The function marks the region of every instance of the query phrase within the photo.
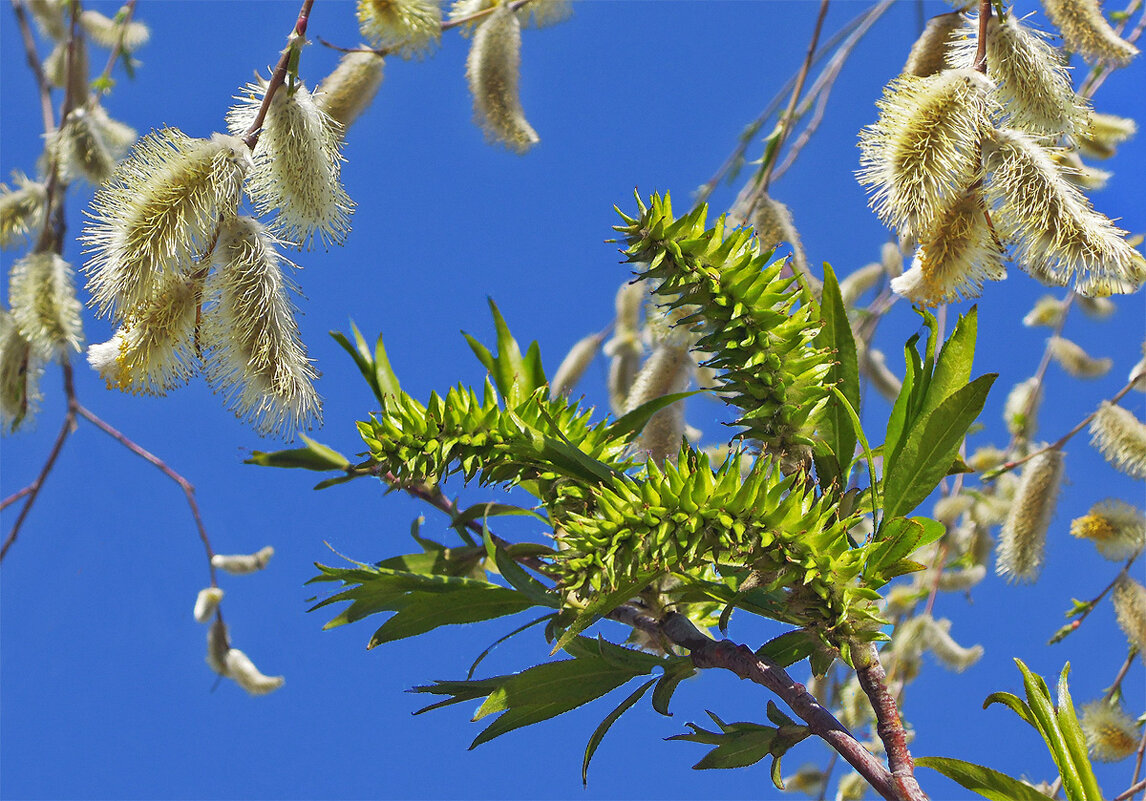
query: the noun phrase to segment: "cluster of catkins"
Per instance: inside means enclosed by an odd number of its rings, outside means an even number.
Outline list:
[[[1095,113],[1071,85],[1064,53],[1048,44],[1046,36],[1009,11],[1004,18],[991,16],[982,27],[978,18],[955,13],[934,18],[912,51],[903,74],[886,88],[877,122],[862,132],[860,182],[872,192],[872,202],[880,217],[917,245],[913,266],[892,282],[893,290],[919,304],[936,305],[979,295],[985,281],[1005,278],[1004,261],[1008,258],[1047,285],[1072,285],[1081,295],[1100,296],[1133,292],[1146,280],[1146,259],[1126,241],[1125,233],[1094,208],[1081,190],[1102,183],[1105,174],[1082,166],[1079,152],[1110,156],[1116,144],[1134,132],[1133,122]],[[1136,48],[1119,38],[1102,15],[1097,0],[1044,0],[1048,17],[1060,28],[1066,49],[1109,67],[1123,66],[1137,54]],[[985,66],[978,62],[981,26],[985,37]]]
[[[228,627],[223,621],[219,606],[224,594],[222,589],[213,584],[198,593],[193,614],[197,622],[211,624],[208,630],[206,663],[220,676],[231,679],[251,695],[264,695],[277,689],[284,684],[284,676],[267,676],[261,673],[248,656],[241,650],[231,646]],[[213,567],[235,575],[244,575],[264,569],[275,551],[270,545],[253,554],[213,555],[211,561]]]

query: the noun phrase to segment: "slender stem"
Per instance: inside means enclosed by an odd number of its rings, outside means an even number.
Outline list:
[[[76,406],[74,399],[73,377],[70,363],[65,360],[62,366],[68,404],[63,423],[50,452],[39,474],[30,485],[4,501],[4,507],[19,497],[25,497],[25,501],[13,526],[0,549],[0,562],[2,562],[9,550],[16,541],[22,526],[32,508],[66,441],[75,428]]]
[[[907,744],[906,732],[895,700],[887,689],[887,677],[874,645],[856,643],[851,654],[859,683],[867,696],[875,713],[877,734],[884,745],[894,783],[904,799],[921,799],[926,797],[914,776],[914,765]]]
[[[776,155],[780,152],[795,120],[795,111],[808,74],[812,65],[817,46],[829,4],[829,0],[821,0],[818,14],[804,60],[789,99],[788,105],[781,117],[781,125],[775,146],[772,150],[773,156],[764,166],[758,180],[750,202],[745,213],[746,217],[750,216],[753,207],[761,195],[767,192],[777,161]]]
[[[1116,693],[1120,691],[1121,685],[1134,661],[1138,653],[1136,648],[1132,647],[1129,652],[1118,672],[1112,684],[1105,693],[1103,701],[1109,702]]]
[[[1061,336],[1076,295],[1072,289],[1064,297],[1059,318],[1045,347],[1034,376],[1034,387],[1022,412],[1023,420],[1029,419],[1038,404],[1046,374],[1052,358],[1052,352],[1050,343],[1053,338]],[[1024,427],[1015,432],[1005,452],[1012,453],[1023,440],[1027,438],[1028,433]]]
[[[0,503],[0,512],[21,498],[29,494],[32,490],[30,486],[27,486],[4,499]]]
[[[211,561],[214,552],[202,521],[195,495],[195,489],[191,483],[156,456],[134,442],[109,424],[81,405],[75,402],[75,412],[109,435],[130,451],[151,464],[176,483],[184,492],[201,541],[205,549],[210,572],[211,586],[216,586],[216,570]]]
[[[1142,780],[1137,782],[1114,798],[1113,801],[1125,801],[1131,798],[1132,795],[1140,790],[1146,789],[1146,780]]]
[[[26,54],[26,59],[38,86],[44,133],[48,134],[55,130],[56,126],[51,98],[51,88],[48,82],[36,49],[35,42],[27,18],[22,0],[11,0],[13,8],[21,34]]]
[[[1144,731],[1136,752],[1136,759],[1131,783],[1136,785],[1140,778],[1143,765],[1144,756],[1146,756],[1146,731]]]
[[[980,0],[979,9],[979,23],[976,54],[974,64],[974,69],[985,75],[987,71],[987,55],[988,27],[992,14],[991,0]]]
[[[1142,552],[1140,551],[1129,558],[1126,563],[1116,576],[1106,585],[1098,595],[1087,601],[1083,610],[1070,624],[1070,631],[1077,630],[1093,611],[1102,600],[1115,586],[1122,577],[1128,574],[1130,569]]]
[[[106,94],[109,89],[108,82],[115,64],[120,57],[130,58],[130,54],[123,50],[123,45],[127,31],[135,10],[136,0],[126,0],[123,7],[123,16],[119,24],[116,40],[111,50],[109,57],[101,74],[95,83],[100,86],[99,94]]]
[[[241,136],[249,149],[253,151],[258,141],[265,118],[275,94],[285,81],[288,71],[294,46],[297,41],[304,40],[311,9],[315,0],[304,0],[293,30],[288,39],[288,45],[284,50],[267,85],[263,100],[254,119],[247,130]]]

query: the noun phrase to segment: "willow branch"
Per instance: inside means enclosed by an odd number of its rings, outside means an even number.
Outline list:
[[[288,45],[283,51],[266,88],[263,100],[251,125],[241,136],[248,148],[253,151],[259,138],[261,130],[274,95],[286,80],[295,43],[305,38],[310,12],[315,0],[304,0],[293,30],[288,39]]]
[[[148,462],[173,481],[183,490],[198,532],[199,537],[205,549],[210,572],[211,586],[216,586],[216,570],[211,561],[214,552],[202,520],[196,499],[194,486],[185,478],[160,459],[130,439],[77,402],[75,406],[75,413],[81,416],[106,433],[134,454]]]
[[[973,65],[975,70],[985,75],[987,71],[987,55],[988,27],[992,14],[991,0],[980,0],[979,7],[979,24],[975,60]]]
[[[36,81],[38,89],[44,130],[45,134],[49,134],[54,131],[56,127],[51,100],[51,89],[43,69],[42,63],[38,55],[35,43],[23,4],[22,0],[11,0],[25,49],[26,59]]]
[[[103,70],[100,76],[95,83],[102,88],[98,91],[102,95],[108,91],[107,85],[116,62],[122,55],[126,60],[131,54],[124,51],[123,46],[124,40],[135,10],[136,0],[126,0],[123,7],[123,16],[119,24],[116,40]]]
[[[885,748],[893,781],[902,798],[915,800],[927,798],[914,776],[914,764],[908,748],[906,734],[897,704],[887,688],[886,674],[874,646],[870,644],[855,645],[852,652],[858,681],[868,698],[876,716],[876,731]]]

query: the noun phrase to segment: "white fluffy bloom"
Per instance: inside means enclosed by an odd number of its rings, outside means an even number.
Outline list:
[[[266,567],[274,553],[274,548],[269,545],[252,554],[225,555],[221,554],[213,555],[211,561],[212,566],[234,575],[243,575],[259,571]]]

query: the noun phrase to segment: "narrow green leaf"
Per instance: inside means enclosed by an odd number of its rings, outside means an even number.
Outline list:
[[[659,668],[666,668],[671,659],[688,659],[684,657],[663,657],[641,650],[610,642],[600,636],[593,638],[579,636],[565,646],[565,651],[576,658],[585,659],[602,659],[617,669],[628,671],[638,675],[648,674]]]
[[[777,636],[765,644],[755,652],[756,656],[781,668],[785,668],[802,660],[809,657],[819,646],[819,641],[813,633],[803,630],[793,630]]]
[[[559,596],[551,589],[527,573],[524,568],[515,561],[503,550],[496,546],[483,522],[483,538],[487,554],[495,563],[499,573],[512,587],[537,605],[558,609],[561,605]]]
[[[899,517],[911,511],[929,495],[948,472],[967,430],[980,413],[997,374],[985,374],[947,398],[924,419],[920,420],[910,432],[899,453],[887,467],[884,484],[884,510],[887,517]]]
[[[900,392],[895,401],[887,424],[883,448],[885,459],[896,452],[910,427],[911,421],[908,417],[908,409],[911,397],[915,390],[916,374],[914,364],[918,361],[918,357],[914,350],[914,345],[918,338],[914,335],[905,346],[905,372]],[[911,355],[915,356],[914,360]]]
[[[515,636],[540,623],[553,619],[557,613],[550,613],[541,616],[525,624],[516,628],[507,634],[497,639],[493,643],[480,653],[471,665],[467,673],[467,680],[471,679],[479,664],[499,645]]]
[[[667,668],[657,683],[652,696],[652,706],[658,713],[671,718],[672,714],[669,710],[670,701],[677,687],[682,680],[696,675],[696,670],[688,659],[682,659],[679,663]]]
[[[300,437],[308,447],[269,452],[254,451],[249,459],[244,462],[248,464],[284,468],[299,468],[318,471],[333,470],[343,470],[351,466],[349,460],[338,452],[301,434]]]
[[[1022,673],[1027,699],[1027,703],[1037,724],[1038,730],[1046,742],[1062,778],[1063,790],[1069,801],[1085,801],[1085,795],[1080,777],[1069,755],[1069,751],[1055,715],[1052,697],[1044,679],[1040,676],[1031,672],[1021,660],[1014,659]]]
[[[1021,699],[1012,693],[1000,691],[989,694],[985,700],[983,706],[984,709],[995,703],[1003,704],[1009,708],[1037,731],[1039,727],[1037,722],[1034,718],[1028,705]]]
[[[658,574],[651,573],[642,575],[610,592],[600,595],[584,609],[580,611],[572,623],[561,635],[552,649],[551,655],[565,648],[582,631],[590,625],[600,616],[607,613],[631,598],[652,581]]]
[[[915,757],[915,765],[934,769],[965,788],[993,801],[1053,801],[1049,797],[1017,779],[987,767],[957,759],[941,757]]]
[[[311,489],[316,490],[322,490],[337,485],[346,483],[365,476],[361,474],[356,475],[352,475],[336,476],[319,482]]]
[[[657,679],[652,679],[640,686],[609,714],[594,731],[587,743],[583,759],[582,774],[583,785],[587,786],[587,774],[591,759],[608,730],[625,712],[638,702],[653,684],[657,682]]]
[[[379,334],[374,351],[374,367],[375,385],[381,396],[400,396],[401,392],[400,384],[390,364],[383,342],[383,336]]]
[[[405,604],[389,620],[376,630],[367,647],[371,649],[381,644],[421,634],[444,625],[470,623],[514,614],[535,605],[533,601],[517,591],[490,585],[490,589],[480,589],[472,587],[460,588],[448,593],[410,593]]]
[[[466,525],[471,522],[488,517],[511,516],[530,516],[544,523],[549,524],[549,520],[543,515],[532,509],[510,504],[488,502],[475,504],[456,514],[451,520],[450,526]]]
[[[453,681],[436,681],[431,685],[422,685],[411,688],[408,692],[451,696],[450,698],[420,709],[413,714],[417,715],[435,709],[487,696],[511,678],[508,674],[479,680]]]
[[[874,455],[863,429],[858,414],[838,387],[832,387],[831,391],[852,423],[853,429],[861,444],[869,471],[870,485],[873,501],[873,517],[877,516],[875,511],[882,506],[877,489],[878,485],[875,472]]]
[[[1089,757],[1086,737],[1080,725],[1068,687],[1069,662],[1067,662],[1060,675],[1057,687],[1056,717],[1066,745],[1068,754],[1079,776],[1085,801],[1102,801],[1103,797]]]
[[[860,387],[856,345],[834,271],[826,262],[824,268],[824,281],[820,311],[822,327],[815,339],[816,346],[834,351],[836,360],[826,379],[836,386],[858,416],[860,409]],[[822,438],[828,445],[835,456],[840,472],[840,485],[846,483],[846,474],[854,456],[856,443],[855,428],[850,415],[834,395],[822,408],[816,419],[816,425]]]
[[[939,406],[941,402],[969,382],[975,350],[977,331],[977,308],[973,307],[966,315],[960,317],[952,333],[943,346],[936,363],[934,374],[928,386],[919,415],[921,419]]]
[[[613,422],[607,427],[605,436],[609,439],[618,439],[634,437],[638,435],[654,414],[664,408],[680,400],[696,394],[699,391],[686,391],[688,392],[673,393],[661,396],[642,404]]]

